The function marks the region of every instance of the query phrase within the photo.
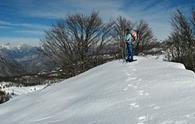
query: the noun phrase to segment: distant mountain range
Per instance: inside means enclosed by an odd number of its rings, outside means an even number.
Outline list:
[[[38,50],[40,48],[38,47],[26,45],[22,45],[15,47],[14,47],[9,44],[3,44],[5,45],[0,45],[0,76],[8,76],[24,74],[29,73],[36,73],[47,69],[47,66],[45,65],[46,57],[45,59],[42,55],[41,57]]]

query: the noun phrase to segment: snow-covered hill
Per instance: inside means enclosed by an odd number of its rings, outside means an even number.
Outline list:
[[[7,82],[0,82],[0,88],[1,90],[6,92],[7,93],[11,94],[15,96],[26,94],[31,92],[35,92],[35,91],[43,89],[47,87],[47,85],[43,85],[29,86],[23,87],[25,86],[20,86],[20,87],[12,85],[14,86],[11,86],[7,87],[5,86],[13,83]]]
[[[195,124],[195,75],[193,72],[186,70],[182,64],[164,62],[154,57],[137,57],[138,61],[131,63],[124,63],[119,60],[107,63],[92,69],[78,76],[69,79],[39,91],[16,97],[10,101],[1,105],[0,106],[0,123],[3,124]]]

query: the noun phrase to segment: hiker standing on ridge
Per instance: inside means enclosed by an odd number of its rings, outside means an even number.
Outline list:
[[[134,56],[133,49],[133,41],[135,41],[135,37],[133,36],[137,35],[133,33],[136,33],[132,31],[131,33],[130,30],[131,29],[126,29],[126,34],[125,39],[127,51],[127,56],[126,61],[128,62],[132,62],[134,60],[133,57]]]

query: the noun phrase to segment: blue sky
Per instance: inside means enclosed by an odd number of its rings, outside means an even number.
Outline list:
[[[77,12],[82,12],[88,14],[93,10],[97,10],[102,18],[106,21],[110,18],[117,17],[119,15],[123,16],[135,22],[142,19],[146,20],[150,25],[155,35],[159,40],[163,40],[167,37],[171,30],[170,22],[170,18],[173,14],[177,8],[182,9],[188,16],[195,5],[195,0],[0,0],[0,43],[4,43],[8,42],[14,45],[16,45],[24,43],[32,45],[40,45],[40,39],[44,37],[44,30],[47,30],[51,24],[57,23],[55,22],[61,18],[64,18],[68,14],[73,14]]]

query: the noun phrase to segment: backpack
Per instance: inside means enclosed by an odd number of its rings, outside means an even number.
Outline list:
[[[137,39],[137,34],[134,30],[131,34],[131,35],[133,39],[133,41],[136,41]]]

